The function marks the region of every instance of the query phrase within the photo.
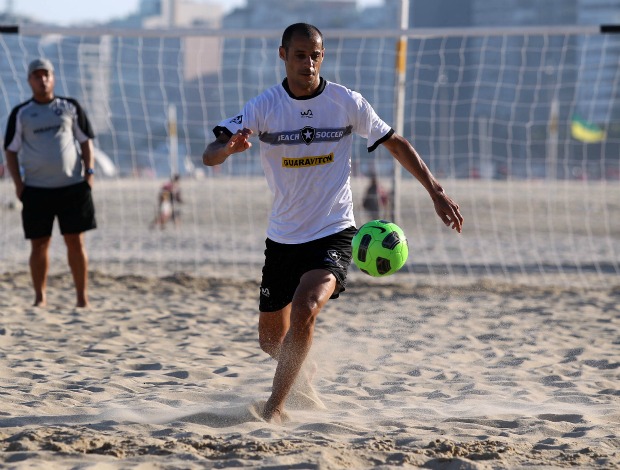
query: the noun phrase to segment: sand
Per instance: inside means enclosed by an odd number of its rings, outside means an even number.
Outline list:
[[[319,317],[311,358],[319,366],[313,384],[326,409],[293,402],[288,410],[291,421],[281,426],[266,423],[257,416],[256,405],[268,397],[275,365],[257,344],[257,304],[263,219],[226,207],[226,198],[215,204],[192,205],[209,197],[187,182],[182,226],[153,233],[148,230],[157,183],[144,183],[142,191],[118,196],[119,182],[101,183],[96,192],[101,227],[89,235],[91,309],[77,309],[61,246],[55,247],[46,308],[35,308],[26,264],[27,249],[17,227],[3,223],[0,252],[4,269],[0,269],[0,466],[7,468],[183,468],[350,469],[415,467],[441,469],[620,468],[620,282],[608,253],[617,248],[615,221],[607,220],[601,234],[592,223],[585,236],[605,238],[604,247],[584,243],[582,253],[567,254],[566,266],[579,259],[580,270],[543,271],[550,245],[559,253],[564,228],[572,223],[564,209],[555,237],[540,236],[547,244],[524,253],[515,246],[538,236],[530,228],[522,240],[506,232],[506,255],[496,256],[492,248],[477,256],[481,241],[447,232],[442,250],[460,249],[444,275],[425,245],[436,235],[435,228],[420,237],[414,270],[377,281],[353,270],[347,291],[338,300],[329,302]],[[234,241],[248,240],[248,256],[229,264],[217,262],[225,256],[207,248],[216,231],[209,225],[215,215],[238,230]],[[477,227],[470,221],[469,231],[494,243],[503,237],[491,231],[479,208]],[[498,197],[493,224],[511,218],[498,209],[506,202]],[[264,209],[269,197],[261,194],[250,202]],[[475,195],[460,188],[465,205],[470,205]],[[501,275],[492,275],[494,267],[517,266]],[[616,199],[609,197],[603,211],[615,211]],[[537,225],[529,213],[522,214],[527,227]],[[144,202],[128,205],[132,194],[140,194]],[[16,220],[16,213],[2,212],[2,221]],[[236,196],[238,207],[249,206],[246,198]],[[123,214],[116,200],[125,201]],[[11,191],[1,184],[2,195]]]

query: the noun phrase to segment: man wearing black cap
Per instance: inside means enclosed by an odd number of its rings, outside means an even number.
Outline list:
[[[29,262],[35,293],[34,305],[43,307],[47,304],[46,285],[49,262],[49,249],[54,219],[58,218],[59,226],[67,247],[67,255],[76,290],[76,307],[88,307],[87,284],[88,263],[83,233],[88,230],[96,228],[95,211],[91,193],[94,176],[94,162],[92,141],[94,134],[86,115],[76,99],[54,96],[54,65],[47,59],[36,59],[28,65],[28,82],[32,90],[33,97],[13,108],[8,121],[4,143],[8,170],[14,182],[17,196],[22,202],[22,219],[25,237],[31,241],[31,253]]]

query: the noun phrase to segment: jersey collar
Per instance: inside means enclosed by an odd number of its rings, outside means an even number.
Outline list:
[[[289,96],[293,99],[300,100],[304,100],[311,99],[321,94],[325,88],[327,82],[322,78],[324,77],[319,77],[320,79],[319,87],[317,89],[312,95],[299,97],[295,96],[291,91],[288,85],[287,77],[283,80],[282,85],[285,90]]]
[[[47,105],[53,102],[56,98],[55,94],[51,99],[43,101],[40,101],[38,100],[33,96],[31,100],[35,103],[41,105]]]

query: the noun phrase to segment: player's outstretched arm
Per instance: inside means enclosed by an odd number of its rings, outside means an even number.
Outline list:
[[[407,139],[395,133],[390,138],[383,143],[398,162],[408,171],[425,187],[433,201],[435,208],[437,214],[446,226],[451,227],[461,234],[462,229],[463,218],[460,212],[459,207],[444,191],[442,187],[432,174],[420,156]]]
[[[218,136],[217,139],[209,144],[203,153],[203,163],[207,166],[213,166],[223,163],[228,157],[234,153],[238,153],[248,149],[253,145],[247,140],[252,133],[252,130],[244,128],[233,135],[230,138],[223,133]]]

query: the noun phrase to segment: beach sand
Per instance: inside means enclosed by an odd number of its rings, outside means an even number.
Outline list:
[[[2,235],[4,272],[0,272],[0,393],[0,465],[4,468],[182,469],[227,468],[305,469],[427,468],[444,469],[620,468],[620,280],[602,269],[555,274],[521,269],[512,276],[479,276],[466,272],[473,266],[505,266],[511,255],[494,259],[493,249],[475,258],[479,245],[450,233],[466,263],[442,276],[420,262],[419,271],[376,280],[352,269],[348,290],[326,306],[319,317],[310,360],[318,366],[313,383],[324,409],[303,402],[289,403],[290,422],[280,426],[261,421],[256,411],[269,394],[275,364],[257,345],[257,303],[263,229],[259,217],[250,221],[239,215],[237,243],[249,236],[248,260],[221,267],[202,249],[214,228],[190,223],[191,214],[201,214],[190,201],[200,199],[187,183],[182,227],[151,234],[147,227],[156,195],[146,190],[142,228],[127,229],[119,218],[137,218],[117,210],[103,183],[96,189],[101,228],[89,234],[91,308],[75,310],[72,283],[64,263],[62,247],[55,252],[49,283],[47,309],[31,307],[33,296],[27,266],[27,246],[17,228],[6,225]],[[424,262],[427,241],[411,254]],[[481,219],[476,229],[470,222],[470,233],[484,236]],[[252,202],[267,208],[268,196],[261,196]],[[533,267],[547,262],[532,255]],[[141,246],[132,259],[131,246]],[[583,246],[588,259],[592,244]]]

